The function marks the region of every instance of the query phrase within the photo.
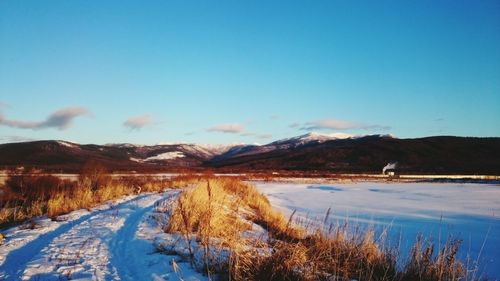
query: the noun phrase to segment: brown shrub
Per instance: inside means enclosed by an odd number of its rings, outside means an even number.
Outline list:
[[[84,188],[87,188],[94,192],[103,186],[110,184],[111,179],[104,165],[99,162],[94,160],[89,160],[91,161],[86,162],[81,171],[79,178],[79,185]]]
[[[37,216],[47,215],[52,217],[67,213],[77,209],[90,208],[107,201],[127,195],[136,194],[138,190],[142,192],[160,192],[167,186],[171,185],[170,181],[151,177],[126,177],[113,180],[110,175],[105,173],[105,168],[97,162],[89,162],[85,166],[77,182],[61,179],[54,176],[31,172],[25,173],[12,172],[0,189],[0,228],[21,222]]]

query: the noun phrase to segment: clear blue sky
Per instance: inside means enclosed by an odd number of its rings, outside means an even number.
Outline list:
[[[169,141],[209,143],[256,142],[263,143],[312,131],[327,133],[342,132],[350,134],[391,134],[403,138],[435,135],[500,136],[500,1],[268,1],[90,1],[68,0],[34,1],[0,0],[0,142],[28,139],[62,139],[85,143],[125,142],[150,144]]]

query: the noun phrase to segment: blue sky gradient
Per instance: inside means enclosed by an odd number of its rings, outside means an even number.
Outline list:
[[[204,1],[28,1],[0,0],[0,143],[28,139],[61,139],[85,143],[125,142],[151,144],[168,141],[182,141],[204,143],[263,143],[312,131],[327,133],[342,132],[350,134],[391,134],[403,138],[439,135],[480,136],[500,136],[500,1]]]

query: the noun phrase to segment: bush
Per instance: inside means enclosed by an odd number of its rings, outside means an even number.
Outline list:
[[[106,185],[110,183],[111,179],[104,165],[94,160],[89,160],[83,167],[79,177],[79,183],[81,187],[87,188],[94,192]]]

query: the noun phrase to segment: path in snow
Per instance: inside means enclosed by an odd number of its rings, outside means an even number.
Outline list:
[[[123,227],[119,230],[110,242],[110,247],[112,250],[112,262],[119,274],[123,279],[138,280],[146,280],[148,276],[142,276],[147,272],[143,270],[139,269],[135,266],[130,266],[130,264],[137,265],[143,257],[143,255],[137,255],[138,251],[148,254],[152,254],[152,249],[151,244],[146,241],[135,239],[135,233],[144,214],[152,210],[153,206],[148,207],[132,213],[129,216],[125,222]]]
[[[69,222],[65,222],[55,229],[40,235],[32,241],[15,250],[10,252],[6,257],[4,262],[0,268],[0,277],[2,278],[16,280],[22,276],[23,270],[31,259],[48,246],[55,239],[63,235],[74,227],[89,221],[90,219],[110,210],[108,209],[104,209],[93,212],[87,215],[84,215],[77,219]],[[118,206],[130,203],[130,201],[137,200],[138,198],[119,204]],[[32,231],[37,233],[37,228]]]
[[[179,257],[164,255],[155,251],[152,243],[155,236],[163,232],[151,217],[154,210],[155,205],[164,200],[170,200],[177,195],[178,191],[169,191],[162,194],[148,194],[136,196],[131,199],[110,208],[106,207],[92,211],[87,214],[81,213],[80,217],[68,222],[60,222],[60,226],[49,229],[41,229],[25,230],[11,233],[11,239],[16,239],[16,235],[21,236],[27,233],[37,238],[9,252],[5,258],[5,262],[0,265],[0,280],[148,280],[178,280],[178,274],[172,271],[171,260]],[[189,276],[189,280],[207,280],[203,276],[192,271],[187,263],[178,262],[183,276]],[[38,236],[30,232],[42,232]]]

